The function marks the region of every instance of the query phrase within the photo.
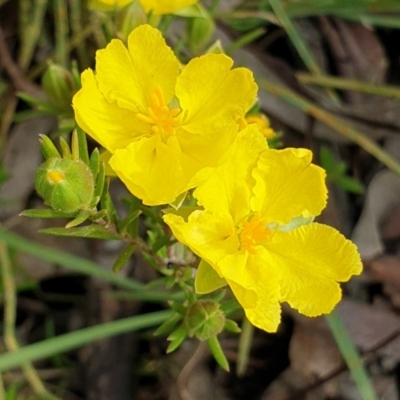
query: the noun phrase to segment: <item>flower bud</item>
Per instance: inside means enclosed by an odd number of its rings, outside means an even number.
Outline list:
[[[89,209],[94,196],[94,191],[95,187],[93,177],[89,168],[85,163],[80,160],[76,160],[57,158],[50,158],[41,165],[37,172],[35,183],[35,187],[38,193],[44,200],[45,204],[57,211],[74,214],[83,209]]]
[[[211,300],[207,299],[208,300],[200,300],[190,305],[185,316],[185,324],[188,330],[190,336],[194,336],[202,341],[207,340],[219,334],[223,330],[225,323],[225,315],[220,309],[219,304]]]
[[[61,66],[54,64],[49,64],[47,69],[42,78],[42,87],[51,102],[60,110],[72,115],[72,98],[76,90],[74,87],[72,74],[68,70]]]

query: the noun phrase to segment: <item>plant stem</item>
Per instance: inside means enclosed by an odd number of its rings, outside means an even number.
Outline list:
[[[337,132],[348,139],[357,144],[380,161],[396,174],[400,175],[400,163],[386,152],[372,140],[361,132],[351,127],[339,118],[336,117],[290,90],[280,85],[278,85],[266,80],[260,80],[259,85],[261,88],[278,97],[309,115],[331,127]]]
[[[4,242],[0,242],[0,258],[1,270],[3,278],[4,296],[4,340],[6,347],[9,352],[14,352],[20,349],[16,336],[15,328],[16,312],[16,300],[15,283],[13,277],[12,269],[7,249]],[[59,400],[59,398],[48,392],[36,371],[30,362],[26,362],[21,365],[27,380],[36,394],[42,398],[48,400]]]

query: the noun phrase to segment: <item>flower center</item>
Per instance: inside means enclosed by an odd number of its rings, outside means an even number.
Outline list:
[[[154,133],[173,135],[175,132],[175,127],[181,122],[181,118],[177,115],[182,111],[178,108],[169,108],[165,101],[163,93],[159,85],[151,95],[149,101],[149,105],[144,113],[137,113],[136,117],[140,120],[151,125],[151,128]]]
[[[273,230],[267,229],[268,223],[267,219],[263,219],[259,213],[256,213],[248,219],[242,222],[239,227],[239,231],[240,249],[248,251],[251,253],[255,253],[255,246],[263,243],[269,240],[273,234]]]
[[[46,177],[51,183],[56,184],[64,180],[65,178],[63,173],[57,170],[49,170],[51,171],[47,172]]]

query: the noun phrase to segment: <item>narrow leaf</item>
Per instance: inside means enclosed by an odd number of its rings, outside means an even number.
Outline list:
[[[76,217],[76,218],[65,225],[65,228],[69,229],[77,226],[84,222],[90,217],[91,213],[90,211],[86,210],[81,210]]]
[[[87,142],[86,136],[84,131],[78,126],[77,126],[76,130],[78,145],[79,153],[79,157],[82,161],[88,165],[89,165],[89,156]]]
[[[64,158],[71,159],[72,157],[71,151],[69,146],[65,139],[62,137],[60,137],[60,145],[62,152],[62,157]]]
[[[168,319],[164,321],[162,325],[154,332],[154,336],[158,336],[169,333],[176,325],[182,318],[182,315],[181,315],[177,313],[173,313]]]
[[[120,240],[119,235],[110,232],[102,226],[98,225],[90,225],[82,227],[76,227],[68,229],[64,228],[48,228],[39,230],[40,233],[48,234],[57,236],[72,237],[78,237],[95,239],[114,240]]]
[[[119,272],[124,266],[135,251],[136,249],[136,245],[128,245],[120,254],[114,264],[112,268],[113,272]]]
[[[72,213],[67,213],[51,210],[53,209],[28,209],[21,212],[20,215],[21,216],[35,218],[69,218],[73,217],[76,213],[70,214]]]
[[[43,155],[46,160],[50,158],[61,158],[61,155],[50,138],[47,136],[42,134],[38,136],[40,137],[39,138],[41,150]]]
[[[217,362],[220,367],[226,371],[229,371],[229,364],[224,353],[217,337],[215,336],[206,341],[207,344],[214,358]]]

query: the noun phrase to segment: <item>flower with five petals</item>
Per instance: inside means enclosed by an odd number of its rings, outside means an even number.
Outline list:
[[[331,311],[341,298],[340,282],[345,282],[353,275],[361,273],[361,261],[355,245],[332,227],[310,221],[325,208],[327,195],[324,170],[311,163],[311,152],[305,149],[290,149],[278,150],[268,149],[264,138],[254,125],[250,125],[240,132],[237,139],[230,149],[227,161],[217,167],[209,178],[195,190],[194,195],[204,210],[195,210],[186,221],[179,215],[168,214],[163,217],[176,238],[204,260],[200,265],[196,276],[195,285],[197,293],[207,293],[228,284],[253,325],[270,332],[276,331],[280,321],[280,303],[285,302],[306,316],[317,316]]]
[[[73,105],[77,122],[84,130],[111,153],[110,166],[133,194],[149,205],[165,204],[173,201],[178,195],[195,186],[195,175],[203,169],[217,166],[236,137],[238,129],[237,120],[244,116],[255,100],[257,89],[250,70],[243,68],[232,68],[233,60],[222,54],[209,54],[195,58],[182,68],[174,53],[166,44],[159,31],[147,25],[141,25],[128,36],[128,48],[119,40],[114,40],[104,49],[96,53],[96,75],[90,68],[82,73],[82,89],[74,96]]]

